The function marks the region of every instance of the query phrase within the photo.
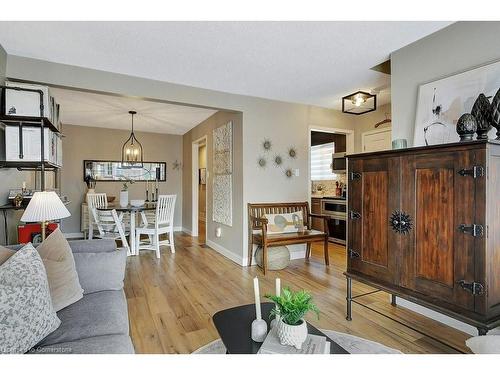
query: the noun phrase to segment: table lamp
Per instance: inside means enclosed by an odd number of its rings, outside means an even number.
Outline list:
[[[71,215],[57,194],[53,191],[44,191],[42,192],[35,192],[21,218],[21,221],[26,222],[41,222],[41,227],[42,241],[45,240],[46,224],[47,221],[55,220],[65,218],[71,216]]]

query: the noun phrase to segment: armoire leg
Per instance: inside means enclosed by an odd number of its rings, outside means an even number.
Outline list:
[[[397,295],[391,294],[391,305],[393,306],[397,306],[396,300],[396,296]]]
[[[485,328],[480,327],[476,328],[478,329],[478,333],[480,337],[481,336],[487,335],[487,334],[489,330]]]

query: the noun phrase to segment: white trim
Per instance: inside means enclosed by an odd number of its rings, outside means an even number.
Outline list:
[[[192,142],[192,181],[192,228],[191,235],[194,237],[198,237],[198,221],[199,217],[198,212],[199,197],[198,186],[199,154],[199,148],[201,143],[202,143],[208,146],[208,138],[206,134]],[[207,170],[207,179],[208,177],[208,168]]]
[[[220,245],[212,241],[207,239],[206,241],[206,245],[207,245],[214,250],[227,258],[231,260],[239,265],[244,267],[247,266],[247,262],[245,258],[236,254],[232,252]]]
[[[65,233],[63,232],[64,237],[67,239],[72,239],[79,238],[83,239],[84,238],[84,234],[83,232],[79,232]]]
[[[180,229],[182,230],[181,231],[186,233],[191,236],[192,236],[192,231],[184,227]]]
[[[392,134],[392,127],[385,127],[387,128],[383,128],[371,130],[361,133],[361,145],[362,151],[360,152],[365,152],[365,137],[368,135],[378,134],[381,133],[385,133],[387,132]]]

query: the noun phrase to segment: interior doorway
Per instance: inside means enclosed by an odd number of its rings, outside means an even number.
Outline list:
[[[192,236],[197,237],[200,244],[205,244],[206,240],[207,201],[207,180],[208,176],[207,165],[207,137],[205,136],[192,142],[192,195]]]

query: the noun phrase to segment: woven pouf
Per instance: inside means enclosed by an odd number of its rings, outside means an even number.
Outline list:
[[[278,246],[274,247],[268,247],[267,250],[267,260],[268,258],[267,267],[268,270],[280,270],[285,268],[289,265],[290,261],[290,254],[289,250],[287,246]],[[261,268],[263,263],[262,261],[263,255],[262,251],[262,247],[259,246],[256,251],[255,256],[256,262]]]

